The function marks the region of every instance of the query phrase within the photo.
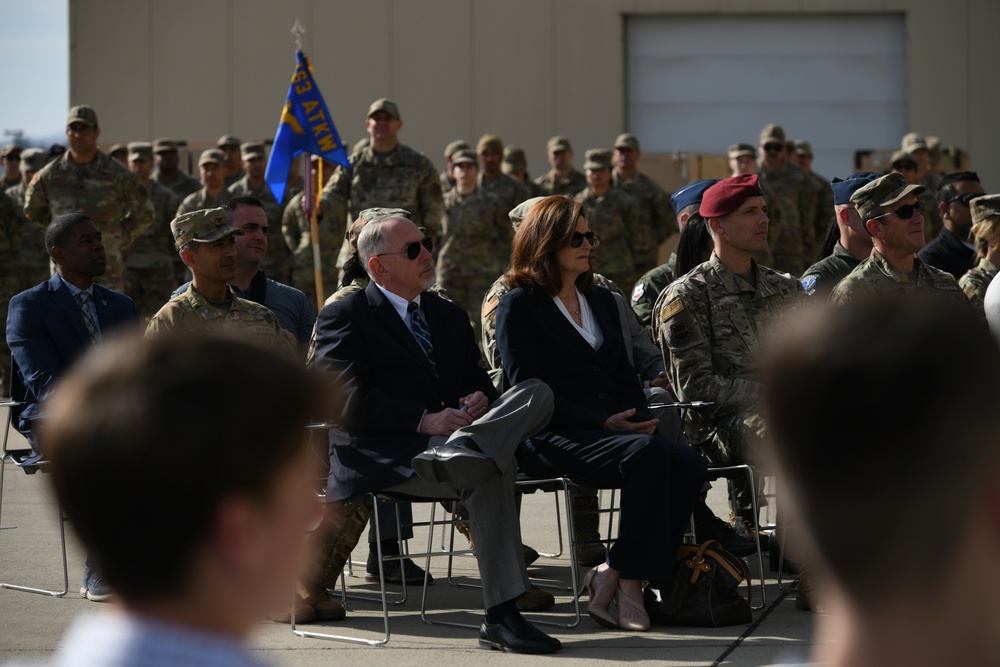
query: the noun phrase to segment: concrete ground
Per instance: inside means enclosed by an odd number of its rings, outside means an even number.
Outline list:
[[[807,657],[813,632],[813,615],[794,609],[794,593],[787,595],[778,590],[773,573],[767,572],[767,607],[755,613],[753,625],[718,628],[657,627],[643,634],[604,630],[584,614],[577,628],[543,628],[563,642],[564,650],[555,656],[539,657],[488,652],[477,648],[476,630],[426,625],[420,619],[420,589],[411,587],[408,602],[390,610],[391,641],[384,647],[372,647],[295,637],[286,625],[261,622],[253,636],[252,647],[257,657],[274,665],[300,666],[338,664],[361,665],[458,665],[473,661],[481,665],[532,665],[570,660],[596,665],[615,662],[668,665],[727,665],[754,666],[801,661]],[[0,581],[50,587],[61,587],[61,565],[55,504],[49,495],[45,475],[28,476],[9,464],[4,480],[0,538]],[[70,591],[63,599],[0,589],[0,663],[43,657],[56,648],[61,635],[76,614],[102,607],[78,596],[84,557],[68,526]],[[448,558],[433,558],[430,571],[438,579],[428,590],[428,607],[436,618],[474,624],[480,623],[482,598],[478,591],[450,586],[445,579]],[[552,494],[525,495],[522,511],[524,541],[541,551],[552,552],[557,548],[555,514]],[[371,602],[350,600],[348,620],[329,625],[329,631],[375,638],[381,630],[381,609]],[[537,582],[569,581],[567,558],[542,558],[529,571]],[[568,621],[573,608],[569,591],[561,591],[553,612],[528,617]],[[455,559],[455,574],[461,582],[476,582],[475,560],[468,556]],[[372,594],[374,586],[364,584],[362,565],[348,581],[348,591]],[[710,503],[719,515],[727,516],[724,487],[718,484],[710,494]],[[410,551],[422,551],[426,546],[426,529],[418,529]],[[363,562],[367,556],[366,540],[355,550],[355,558]],[[427,516],[427,505],[415,507],[417,519]],[[751,571],[756,574],[756,558],[751,558]]]

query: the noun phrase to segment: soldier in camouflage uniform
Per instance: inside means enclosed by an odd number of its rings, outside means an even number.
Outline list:
[[[153,176],[153,180],[173,191],[176,196],[182,200],[189,195],[199,190],[201,186],[199,180],[185,173],[179,169],[179,161],[178,144],[176,140],[165,138],[161,138],[154,141],[153,148],[156,170]]]
[[[371,139],[371,144],[350,156],[351,170],[338,166],[328,184],[322,189],[321,202],[323,215],[337,222],[358,219],[362,210],[378,207],[390,208],[396,207],[411,211],[413,222],[426,229],[427,236],[435,240],[439,238],[443,207],[440,179],[431,162],[424,155],[398,142],[398,132],[402,125],[397,104],[385,98],[374,101],[369,110],[366,125]]]
[[[714,401],[713,407],[685,412],[688,440],[714,463],[747,463],[751,454],[748,440],[752,435],[749,429],[760,393],[759,365],[761,361],[761,345],[779,317],[801,302],[801,286],[792,276],[760,265],[751,257],[767,243],[766,204],[756,175],[745,175],[722,180],[705,191],[699,210],[713,232],[715,251],[710,259],[670,285],[661,296],[659,343],[667,363],[667,373],[676,396],[683,401]],[[752,516],[752,489],[737,483],[735,504],[744,521],[755,525],[757,517]]]
[[[291,282],[292,264],[292,254],[282,233],[283,205],[276,200],[265,180],[266,160],[266,150],[262,142],[248,142],[239,146],[243,161],[244,176],[227,187],[228,199],[239,197],[252,197],[258,199],[263,204],[270,228],[276,232],[274,236],[268,236],[269,250],[262,267],[272,279],[285,284]],[[286,196],[286,201],[295,195],[289,192]]]
[[[774,268],[798,276],[818,253],[819,245],[814,232],[817,225],[817,196],[815,183],[803,169],[785,158],[785,134],[781,126],[770,124],[761,131],[759,147],[761,156],[758,166],[762,182],[772,191],[781,208],[782,228],[769,230],[775,233],[770,244]],[[821,223],[825,234],[830,219],[823,219]]]
[[[18,292],[31,288],[51,277],[51,273],[48,253],[45,247],[43,229],[36,225],[29,223],[24,213],[24,207],[27,188],[36,173],[45,166],[46,151],[38,148],[28,148],[23,151],[21,157],[21,168],[22,181],[17,185],[7,190],[6,194],[15,204],[20,222],[20,249],[14,256],[13,265],[20,280]]]
[[[21,180],[21,172],[20,168],[22,153],[22,149],[15,144],[6,144],[0,150],[0,158],[3,168],[0,178],[0,193],[19,184]]]
[[[502,172],[518,181],[526,190],[529,198],[535,198],[543,195],[542,187],[529,178],[527,171],[527,162],[525,153],[520,147],[507,145],[504,149],[501,167]]]
[[[471,149],[471,147],[465,140],[456,140],[449,143],[444,150],[445,168],[439,175],[442,190],[442,194],[446,193],[454,187],[455,182],[451,174],[452,170],[452,156],[460,150]]]
[[[510,255],[512,232],[500,199],[477,185],[478,169],[476,152],[467,149],[459,151],[452,157],[453,167],[452,175],[457,185],[444,196],[445,213],[442,223],[442,238],[436,266],[436,283],[447,290],[452,300],[467,311],[478,340],[480,333],[480,317],[482,300],[495,276],[502,272]]]
[[[678,231],[676,216],[668,195],[655,181],[638,171],[638,165],[641,155],[638,139],[632,134],[625,133],[618,136],[614,143],[614,158],[613,185],[631,195],[636,204],[637,217],[634,224],[633,237],[634,258],[637,271],[643,273],[655,269],[659,263],[659,247],[674,233]]]
[[[814,182],[817,195],[816,206],[816,214],[814,218],[813,231],[817,254],[821,246],[834,216],[834,207],[833,194],[830,181],[812,170],[812,165],[814,158],[810,142],[797,139],[794,143],[797,163]]]
[[[859,172],[851,175],[846,181],[835,177],[831,185],[834,198],[836,223],[839,229],[840,239],[834,246],[831,253],[808,268],[802,276],[801,283],[806,294],[823,299],[827,298],[834,287],[865,259],[870,256],[872,248],[871,236],[865,228],[850,198],[858,189],[880,177],[880,174],[872,172]]]
[[[147,318],[155,314],[169,298],[180,277],[175,274],[173,239],[169,225],[178,206],[177,197],[171,190],[151,179],[153,164],[152,146],[148,143],[133,142],[128,144],[128,157],[129,167],[146,190],[154,210],[154,221],[138,238],[124,256],[126,292],[134,301],[140,317]]]
[[[242,163],[241,147],[242,141],[234,135],[228,134],[220,137],[217,142],[217,148],[223,153],[225,160],[223,167],[225,188],[228,188],[246,175]]]
[[[759,184],[768,207],[767,213],[769,218],[768,235],[769,241],[768,248],[753,255],[757,263],[766,266],[774,266],[774,249],[781,248],[784,254],[793,253],[797,256],[802,253],[800,235],[796,233],[784,233],[785,226],[780,203],[775,193],[762,179]],[[739,143],[728,147],[728,163],[732,177],[758,173],[757,160],[757,149],[753,144]]]
[[[931,169],[930,160],[930,148],[926,137],[916,132],[910,132],[901,139],[901,150],[911,156],[915,163],[916,167],[912,183],[926,187],[921,200],[925,206],[925,234],[928,240],[934,238],[940,231],[943,226],[943,219],[936,205],[936,195],[941,184],[942,176]]]
[[[974,238],[979,261],[978,265],[968,271],[959,282],[964,292],[977,312],[985,317],[984,306],[984,299],[987,288],[1000,270],[1000,195],[983,195],[972,200],[970,206],[973,223],[972,233]]]
[[[555,195],[563,195],[574,196],[585,188],[587,184],[584,174],[574,169],[572,163],[574,154],[570,141],[565,136],[557,135],[550,138],[547,143],[547,157],[551,170],[534,180],[541,188],[541,194],[546,196]]]
[[[502,173],[501,167],[504,145],[498,136],[486,134],[478,141],[477,148],[480,170],[478,181],[479,188],[492,194],[499,199],[501,210],[507,211],[513,208],[528,198],[528,191],[521,183],[512,177]]]
[[[0,348],[0,397],[10,397],[9,375],[11,367],[10,350],[6,341],[6,325],[8,306],[12,297],[21,291],[21,280],[11,259],[17,256],[20,248],[22,219],[13,200],[4,193],[0,193],[0,257],[6,258],[0,270],[0,317],[4,323],[4,339]]]
[[[634,262],[635,242],[633,236],[638,215],[634,199],[622,190],[613,186],[611,180],[611,152],[603,149],[593,149],[586,152],[585,170],[588,186],[575,196],[575,201],[583,205],[583,215],[589,226],[601,239],[600,264],[601,273],[619,285],[633,285],[638,275]]]
[[[107,270],[101,282],[110,289],[124,293],[123,255],[131,245],[153,221],[153,210],[145,191],[130,172],[119,163],[98,150],[97,143],[100,132],[95,111],[90,106],[76,106],[70,110],[67,120],[67,137],[71,146],[66,153],[40,170],[29,185],[25,197],[25,215],[29,221],[43,228],[56,216],[73,212],[82,212],[96,223],[102,234],[107,256]]]
[[[199,159],[199,174],[204,186],[183,199],[176,212],[175,217],[198,210],[221,207],[231,197],[225,187],[224,168],[225,156],[219,149],[208,149],[203,151]]]
[[[264,346],[291,352],[293,347],[274,314],[264,306],[236,297],[228,283],[235,275],[235,236],[244,234],[243,230],[232,226],[226,212],[220,208],[195,211],[182,215],[172,221],[170,226],[177,248],[193,275],[193,281],[185,293],[167,302],[149,321],[144,335],[150,337],[173,331],[223,331],[251,339]]]
[[[281,232],[287,246],[292,251],[292,262],[291,285],[305,293],[313,304],[317,304],[314,261],[312,247],[311,221],[307,218],[303,209],[304,190],[291,197],[282,214]],[[337,260],[342,246],[345,233],[343,221],[330,219],[322,215],[321,211],[317,207],[317,223],[319,231],[319,244],[321,263],[323,274],[325,296],[336,288]],[[323,161],[323,177],[327,183],[333,173],[333,163]],[[313,155],[312,160],[318,164],[321,158]]]
[[[830,303],[839,305],[861,296],[888,297],[910,290],[932,290],[941,296],[968,305],[968,301],[954,278],[950,274],[928,266],[915,255],[924,246],[924,221],[919,208],[918,196],[925,186],[907,184],[905,177],[892,172],[867,184],[852,195],[851,200],[873,241],[873,249],[870,257],[861,263],[835,287],[830,297]]]

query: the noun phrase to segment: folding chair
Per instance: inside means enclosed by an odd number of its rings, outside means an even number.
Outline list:
[[[750,488],[756,491],[754,469],[750,464],[718,464],[708,463],[709,482],[724,478],[731,481],[740,477],[745,477]],[[759,538],[755,539],[759,574],[759,583],[761,594],[761,604],[750,607],[756,611],[762,609],[766,606],[765,572],[762,551]],[[759,506],[756,492],[752,496],[752,508],[755,516],[759,516]]]

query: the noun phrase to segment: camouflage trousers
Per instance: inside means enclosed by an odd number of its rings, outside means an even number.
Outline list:
[[[749,414],[741,411],[719,419],[711,438],[693,447],[712,463],[733,465],[751,463],[756,442],[756,436],[751,429],[747,427],[745,422],[749,418]],[[730,488],[730,499],[735,511],[745,518],[751,518],[753,509],[753,493],[757,493],[759,499],[763,478],[756,479],[758,487],[756,491],[741,477],[733,481]],[[757,518],[753,517],[755,526]]]
[[[352,497],[340,502],[327,504],[324,521],[310,537],[312,552],[318,556],[318,563],[311,581],[316,588],[335,589],[338,584],[338,580],[354,549],[360,540],[373,510],[372,497],[367,494]]]
[[[139,316],[144,319],[151,317],[168,301],[174,289],[178,286],[174,272],[174,265],[168,258],[164,258],[162,263],[151,267],[135,268],[126,266],[125,278],[126,288],[125,293],[134,300]]]

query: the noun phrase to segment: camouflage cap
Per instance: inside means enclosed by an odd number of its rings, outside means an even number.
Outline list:
[[[533,206],[547,197],[536,197],[527,200],[521,203],[510,211],[508,215],[515,232],[517,231],[518,227]]]
[[[901,141],[901,149],[906,152],[911,154],[915,151],[921,149],[928,150],[928,144],[924,136],[915,132],[905,134]]]
[[[47,152],[40,148],[27,148],[21,152],[21,162],[20,169],[22,173],[38,172],[45,164]]]
[[[180,215],[169,224],[178,250],[185,245],[192,242],[211,242],[230,235],[244,235],[244,230],[233,226],[226,211],[222,208],[212,208],[193,211]]]
[[[5,158],[19,159],[22,151],[21,147],[16,144],[5,144],[0,151],[0,157]]]
[[[552,153],[560,150],[564,150],[572,152],[572,147],[568,138],[562,135],[555,135],[549,139],[546,145],[547,153]]]
[[[109,155],[113,155],[119,152],[127,154],[128,150],[127,144],[122,143],[118,143],[111,146],[108,152]]]
[[[447,159],[451,158],[454,154],[460,150],[467,149],[471,149],[471,146],[465,140],[454,140],[447,145],[444,150],[444,157]]]
[[[942,148],[940,140],[937,136],[927,136],[925,137],[929,154],[930,163],[937,163],[942,158]]]
[[[519,147],[510,145],[504,148],[503,159],[501,166],[502,171],[507,174],[525,171],[527,167],[526,156],[523,150]]]
[[[890,164],[892,168],[897,168],[897,163],[907,162],[911,163],[915,168],[916,164],[916,160],[909,152],[902,150],[898,150],[893,153],[890,159]]]
[[[783,144],[786,142],[786,136],[782,126],[775,124],[767,124],[762,130],[760,134],[759,141],[760,144],[766,144],[770,142],[779,142]]]
[[[810,142],[803,140],[796,140],[793,142],[794,148],[796,153],[800,155],[813,156],[813,152]]]
[[[1000,221],[1000,195],[996,194],[986,194],[975,198],[970,201],[970,210],[973,223],[979,223],[989,221]]]
[[[728,159],[734,159],[743,156],[751,156],[756,158],[757,154],[756,147],[748,143],[737,143],[728,147]]]
[[[242,142],[239,138],[234,135],[230,134],[226,134],[221,136],[218,140],[216,145],[220,148],[226,146],[226,147],[231,146],[239,147]]]
[[[156,154],[164,152],[177,151],[178,149],[178,144],[175,139],[167,138],[158,138],[153,143],[153,153]]]
[[[412,217],[410,212],[400,208],[371,208],[360,211],[358,218],[348,227],[345,237],[348,242],[352,253],[357,253],[357,241],[364,226],[370,222],[393,217],[401,217],[412,220]]]
[[[479,156],[488,150],[501,154],[503,153],[504,148],[502,140],[498,136],[486,133],[482,136],[477,143],[476,152]]]
[[[850,200],[857,210],[863,222],[876,217],[882,213],[882,207],[891,205],[898,202],[909,195],[918,195],[925,191],[925,187],[921,185],[909,185],[903,175],[898,173],[890,173],[868,183],[855,191]]]
[[[604,149],[588,149],[585,154],[585,162],[583,166],[585,170],[600,169],[611,169],[612,163],[612,156],[611,151]]]
[[[216,163],[221,165],[225,163],[225,155],[220,149],[207,149],[201,153],[198,163],[198,167],[208,163]]]
[[[130,142],[127,146],[129,161],[152,161],[152,144],[145,142]]]
[[[377,112],[383,111],[398,120],[401,118],[397,104],[391,100],[384,98],[380,98],[371,104],[368,111],[367,118],[369,118]]]
[[[92,127],[98,127],[98,122],[96,112],[92,107],[85,105],[79,105],[71,108],[67,116],[66,125],[67,127],[76,122],[80,122]]]
[[[619,135],[615,140],[612,148],[639,151],[639,141],[632,133],[624,133]]]
[[[476,152],[470,148],[462,149],[453,154],[451,159],[453,165],[464,163],[470,163],[478,164],[478,158]]]
[[[264,144],[258,141],[252,141],[241,144],[240,148],[242,159],[247,161],[254,158],[264,158],[266,155],[266,150]]]

